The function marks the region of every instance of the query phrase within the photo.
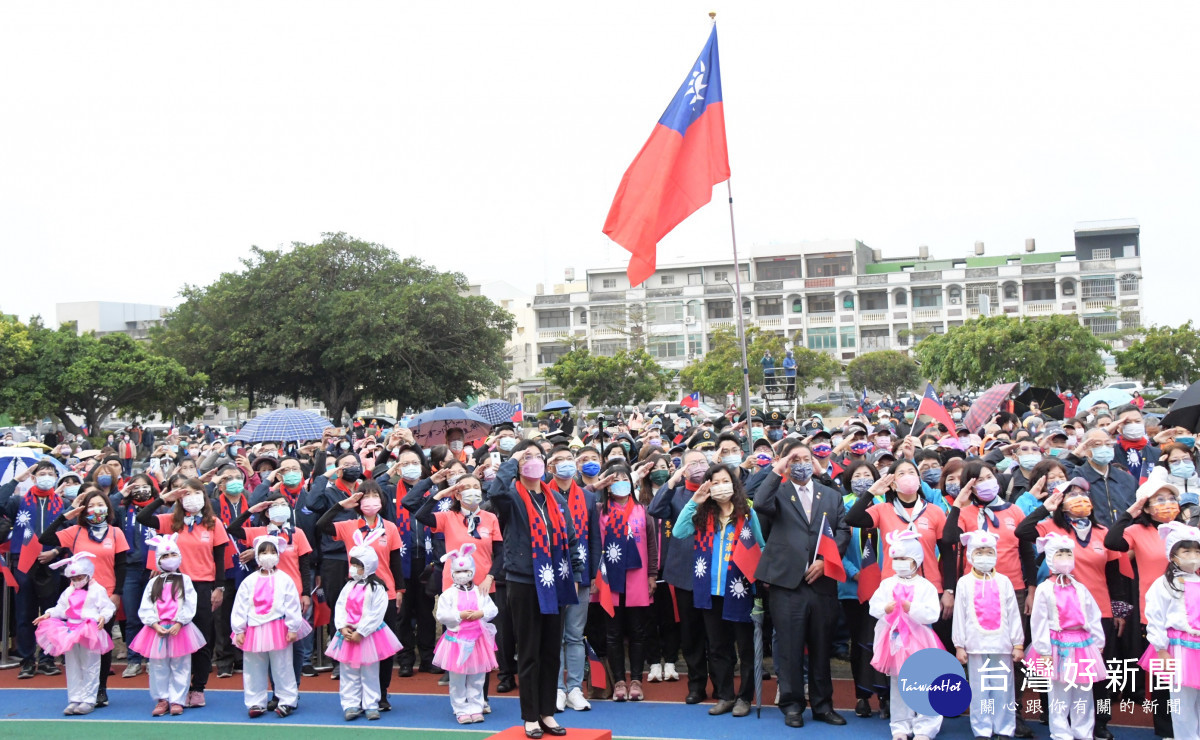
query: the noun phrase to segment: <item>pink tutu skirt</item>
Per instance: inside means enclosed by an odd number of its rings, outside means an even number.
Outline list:
[[[243,652],[252,653],[264,653],[282,649],[291,646],[287,639],[288,628],[285,622],[281,617],[265,624],[256,626],[252,625],[247,627],[242,648]],[[301,622],[301,626],[297,633],[297,639],[301,639],[312,632],[312,628],[305,622]]]
[[[450,672],[470,675],[490,672],[498,667],[495,654],[497,648],[494,637],[496,627],[490,623],[486,623],[474,638],[464,638],[449,630],[445,631],[439,641],[432,660],[433,664]]]
[[[153,627],[143,626],[129,645],[130,649],[148,659],[159,659],[178,658],[193,654],[205,645],[206,641],[199,629],[192,622],[181,626],[180,631],[175,635],[160,635]],[[162,626],[168,627],[173,623],[161,621]]]
[[[402,649],[402,644],[387,625],[382,625],[380,628],[356,643],[346,640],[339,631],[337,632],[324,653],[339,662],[355,668],[377,663],[394,655]]]
[[[103,654],[113,649],[113,643],[110,636],[93,621],[68,622],[57,618],[49,618],[38,624],[35,633],[36,641],[48,655],[61,656],[77,644],[85,647],[88,651]]]
[[[877,623],[875,643],[875,653],[870,665],[883,674],[891,676],[898,675],[905,660],[917,651],[929,648],[945,649],[940,640],[929,626],[912,623],[906,637],[901,638],[899,634],[890,630],[886,621],[881,619]]]
[[[1179,630],[1169,629],[1168,634],[1169,641],[1168,650],[1171,659],[1175,661],[1174,671],[1181,686],[1200,690],[1200,638]],[[1151,671],[1150,661],[1158,659],[1157,649],[1149,645],[1138,664],[1149,673],[1171,673],[1163,670]]]
[[[1063,631],[1051,630],[1051,656],[1042,656],[1032,646],[1026,651],[1025,660],[1027,669],[1040,676],[1049,676],[1052,680],[1064,683],[1073,683],[1083,688],[1104,680],[1107,676],[1105,664],[1101,651],[1094,643],[1092,636],[1088,631],[1071,629]]]

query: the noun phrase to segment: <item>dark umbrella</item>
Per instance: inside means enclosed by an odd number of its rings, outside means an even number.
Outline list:
[[[1200,380],[1187,388],[1172,405],[1170,410],[1162,419],[1161,427],[1167,429],[1178,426],[1193,432],[1197,430],[1198,422],[1200,418]]]
[[[757,706],[757,716],[761,719],[763,664],[764,655],[763,640],[763,628],[764,612],[762,598],[755,598],[751,613],[754,629],[753,637],[754,655],[754,669],[755,695]]]
[[[573,405],[564,400],[556,400],[548,403],[542,407],[541,411],[547,411],[564,410],[573,408]]]
[[[993,386],[982,394],[972,403],[964,420],[964,425],[971,433],[975,433],[996,412],[1000,405],[1016,385],[1016,383],[1006,383]]]
[[[1178,401],[1184,391],[1178,390],[1174,390],[1170,392],[1158,397],[1153,401],[1154,405],[1165,408],[1169,408],[1173,404]]]
[[[1014,401],[1014,409],[1017,416],[1021,417],[1026,412],[1030,410],[1030,405],[1035,402],[1039,405],[1042,415],[1062,421],[1064,413],[1064,403],[1055,392],[1049,389],[1033,387],[1031,386],[1016,397]]]

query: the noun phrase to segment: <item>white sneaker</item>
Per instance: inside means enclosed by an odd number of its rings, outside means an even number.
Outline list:
[[[565,709],[567,698],[567,694],[561,689],[557,691],[556,706],[558,712],[563,712]]]
[[[647,676],[647,682],[650,683],[660,682],[663,678],[662,671],[662,666],[657,663],[651,666]]]
[[[666,662],[663,667],[663,680],[668,681],[676,681],[680,680],[680,677],[673,662]]]
[[[591,709],[591,706],[584,696],[580,688],[576,687],[566,696],[566,706],[576,711],[587,711]]]

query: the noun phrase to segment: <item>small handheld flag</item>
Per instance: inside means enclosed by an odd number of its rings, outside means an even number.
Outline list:
[[[598,569],[596,579],[598,586],[598,592],[599,602],[604,611],[608,613],[609,617],[615,617],[615,608],[612,593],[608,579],[606,567],[602,561]]]
[[[818,555],[825,560],[824,571],[825,575],[830,577],[839,582],[845,583],[847,578],[840,552],[839,553],[833,531],[827,520],[827,514],[823,512],[822,517],[821,533],[813,560],[814,564]]]
[[[605,665],[592,648],[589,641],[585,638],[584,642],[589,665],[590,682],[592,687],[603,690],[607,688],[606,670]]]
[[[741,571],[744,577],[752,583],[756,580],[754,574],[761,558],[761,550],[748,522],[743,527],[733,551],[732,560]]]
[[[943,425],[952,432],[956,429],[955,424],[951,417],[939,400],[931,383],[927,383],[922,399],[916,413],[917,418],[924,415]]]
[[[861,559],[861,566],[858,574],[857,585],[857,595],[860,603],[866,603],[878,588],[882,579],[881,570],[878,559],[878,550],[875,536],[868,535],[862,540]]]
[[[18,561],[18,570],[24,573],[28,573],[30,569],[36,561],[37,557],[41,554],[42,548],[39,541],[35,538],[23,544]]]
[[[523,404],[519,403],[515,405],[516,410],[511,419],[512,422],[523,422]]]
[[[680,405],[691,408],[697,408],[699,404],[700,396],[699,392],[695,392],[685,396],[680,400]]]

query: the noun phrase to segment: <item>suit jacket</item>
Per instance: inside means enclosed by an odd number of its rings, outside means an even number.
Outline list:
[[[850,530],[844,519],[844,508],[841,493],[814,480],[811,519],[805,516],[801,502],[791,481],[783,481],[773,470],[758,489],[754,507],[761,521],[770,522],[770,529],[766,546],[755,574],[759,581],[795,590],[804,582],[804,574],[814,557],[818,543],[823,514],[833,532],[839,553],[844,555],[850,540]],[[836,599],[838,582],[828,576],[824,576],[811,586],[818,592]]]

